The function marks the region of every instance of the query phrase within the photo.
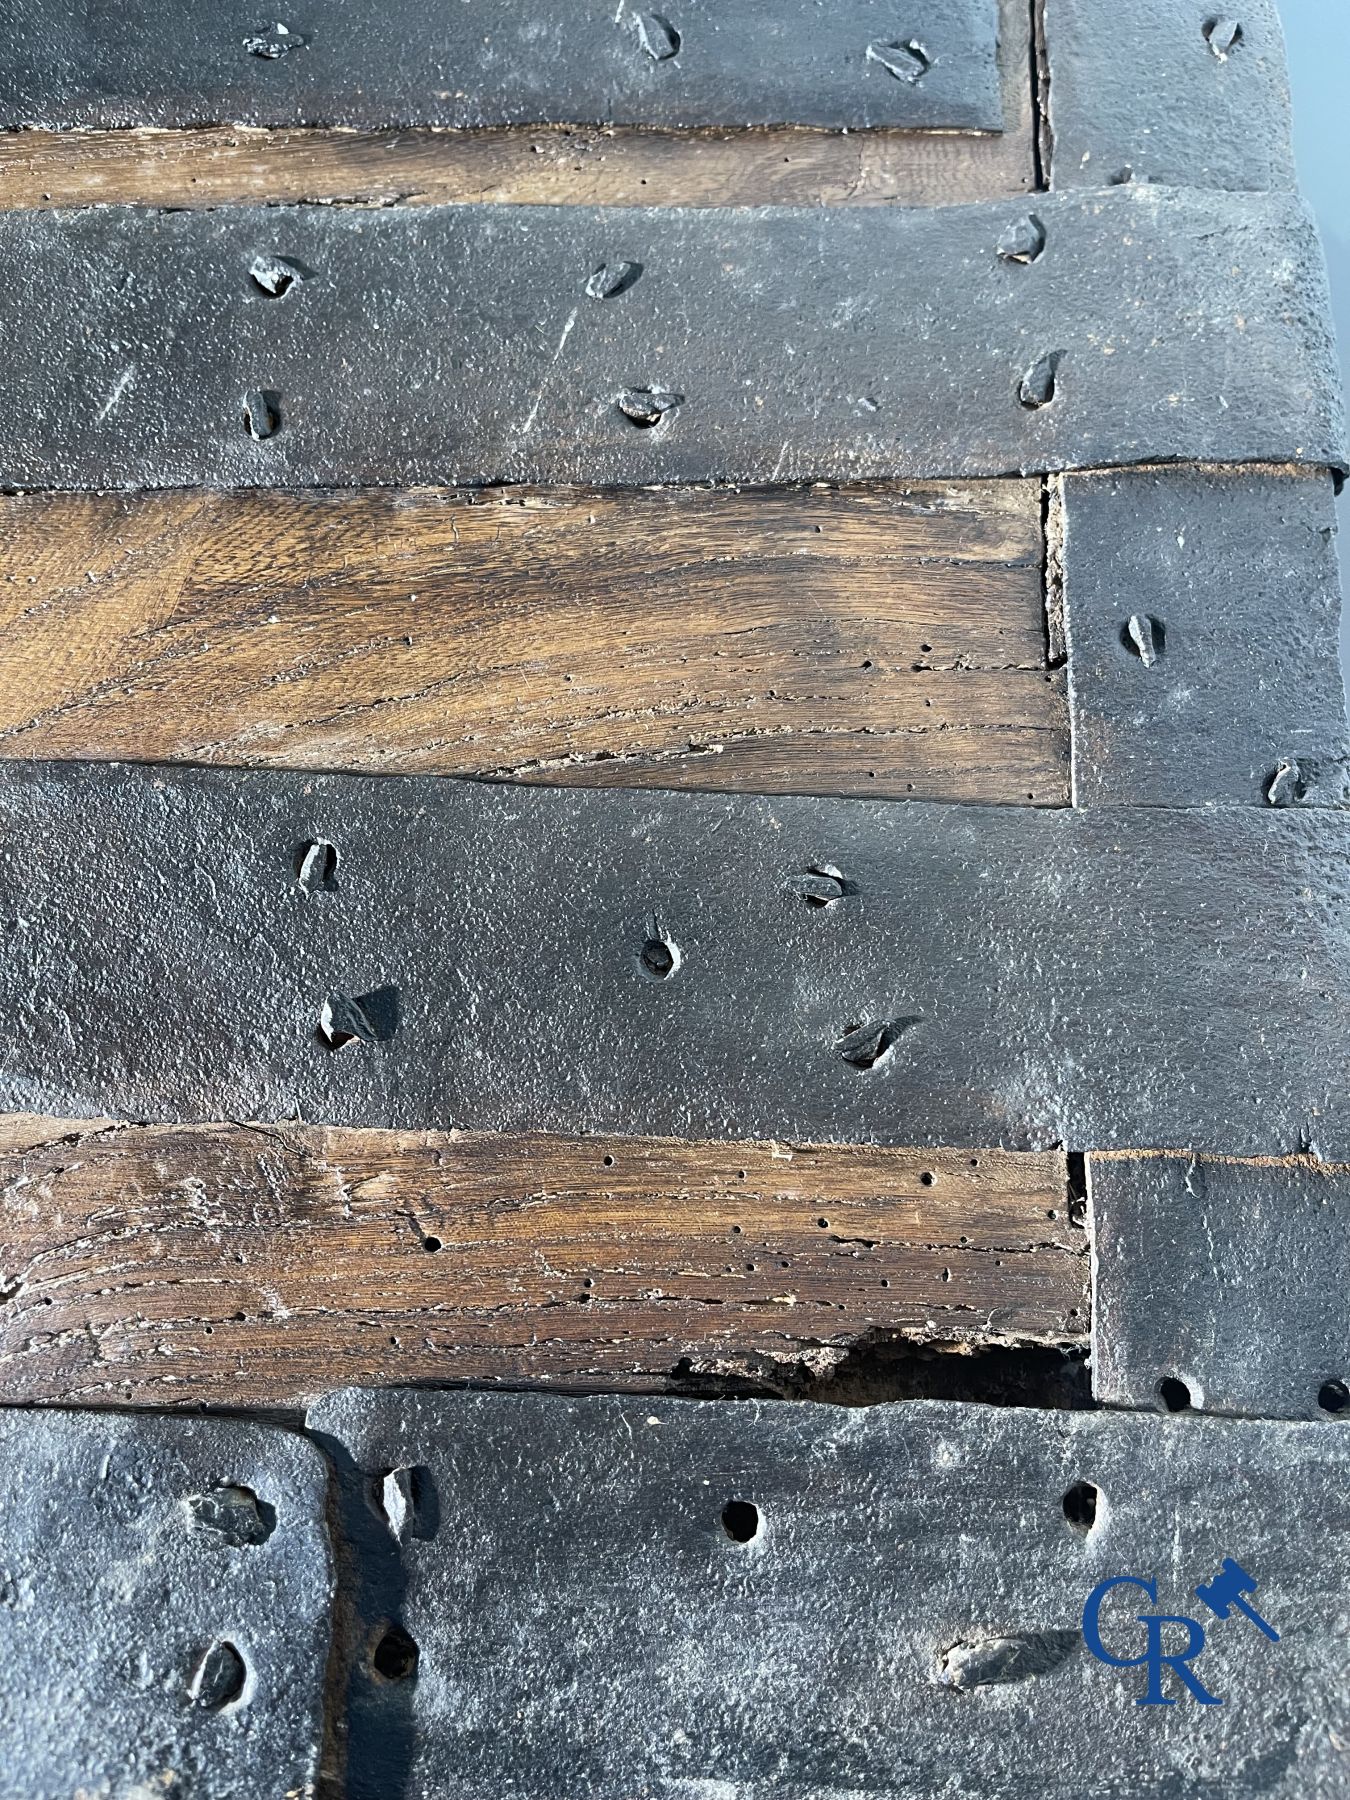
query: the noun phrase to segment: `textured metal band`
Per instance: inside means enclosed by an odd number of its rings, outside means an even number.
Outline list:
[[[658,11],[622,0],[472,0],[432,6],[424,0],[296,0],[277,24],[247,0],[178,0],[168,9],[145,0],[89,0],[57,17],[39,0],[0,0],[0,27],[7,51],[0,77],[0,127],[174,127],[201,124],[470,127],[545,123],[682,127],[793,124],[850,129],[885,127],[999,131],[1003,123],[999,89],[997,0],[909,0],[904,8],[873,0],[658,0]]]
[[[348,1795],[361,1800],[405,1792],[472,1800],[491,1794],[631,1796],[924,1800],[942,1792],[1043,1800],[1050,1794],[1210,1794],[1217,1768],[1225,1796],[1330,1796],[1341,1791],[1345,1759],[1336,1728],[1350,1671],[1350,1534],[1343,1529],[1350,1435],[1324,1426],[1055,1413],[922,1402],[871,1409],[397,1392],[335,1395],[310,1416],[345,1470],[345,1521],[361,1545],[362,1586],[349,1687]],[[1199,1706],[1171,1667],[1161,1670],[1167,1705],[1146,1708],[1145,1612],[1193,1617],[1205,1652],[1188,1667],[1222,1707]],[[1224,1622],[1225,1558],[1240,1558],[1278,1648],[1237,1612]],[[1102,1595],[1100,1642],[1135,1667],[1109,1667],[1089,1654],[1082,1625],[1095,1584],[1122,1575],[1141,1583]],[[360,1654],[380,1632],[409,1678],[381,1683]],[[1169,1626],[1168,1649],[1184,1649],[1186,1627]]]
[[[1125,189],[951,209],[611,209],[484,206],[378,210],[242,207],[163,214],[120,208],[0,215],[0,256],[9,272],[0,317],[11,355],[0,438],[0,485],[15,487],[245,486],[576,481],[592,485],[978,475],[1166,460],[1344,462],[1343,429],[1320,248],[1306,214],[1288,198]]]
[[[1068,640],[1074,796],[1077,805],[1335,805],[1341,797],[1332,773],[1343,766],[1345,699],[1338,661],[1340,590],[1335,547],[1332,482],[1323,475],[1280,472],[1170,469],[1068,477],[1062,485],[1060,562]]]
[[[0,1410],[0,1651],[6,1675],[0,1706],[0,1796],[7,1800],[54,1800],[57,1795],[192,1796],[197,1800],[312,1793],[320,1757],[333,1573],[325,1520],[327,1476],[323,1458],[297,1435],[252,1423]]]
[[[1350,1283],[1350,1171],[1301,1159],[1247,1163],[1182,1157],[1090,1158],[1095,1257],[1093,1391],[1107,1405],[1131,1407],[1157,1405],[1163,1382],[1181,1382],[1192,1406],[1218,1412],[1309,1418],[1350,1411],[1346,1294]]]
[[[338,1123],[1046,1147],[1193,1147],[1246,1155],[1308,1146],[1350,1160],[1350,816],[1311,810],[1023,809],[526,789],[422,778],[370,778],[74,764],[5,765],[0,774],[0,1110],[155,1119],[304,1118]]]
[[[1295,186],[1289,91],[1284,44],[1275,0],[1250,0],[1228,11],[1209,0],[1040,0],[1053,188],[1064,189],[1134,182],[1241,190],[1292,190]]]

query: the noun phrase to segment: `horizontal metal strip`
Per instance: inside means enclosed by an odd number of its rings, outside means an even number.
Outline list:
[[[1295,185],[1288,79],[1283,38],[1275,0],[1246,0],[1242,7],[1226,12],[1208,0],[1040,0],[1039,11],[1045,58],[1052,185],[1057,189],[1134,182],[1241,190],[1291,190]]]
[[[1,1109],[144,1119],[292,1118],[392,1126],[1078,1148],[1188,1146],[1244,1155],[1319,1148],[1349,1160],[1350,816],[1312,811],[1105,809],[1081,812],[502,787],[413,777],[330,777],[116,765],[10,763],[0,769]]]
[[[1065,672],[1047,670],[1040,483],[1026,482],[764,491],[267,492],[27,495],[0,499],[0,559],[24,577],[0,587],[0,756],[104,757],[497,776],[559,784],[852,794],[1049,805],[1067,803],[1069,762]]]
[[[1335,783],[1314,773],[1336,766],[1345,742],[1345,700],[1338,655],[1341,601],[1331,480],[1307,472],[1153,470],[1066,478],[1062,484],[1059,555],[1068,638],[1075,802],[1080,805],[1337,804]]]
[[[1347,1293],[1350,1289],[1350,1169],[1302,1158],[1254,1163],[1180,1156],[1094,1157],[1090,1159],[1095,1258],[1094,1390],[1105,1404],[1304,1418],[1350,1413],[1350,1341],[1347,1337]]]
[[[242,208],[157,215],[124,208],[0,215],[0,252],[11,271],[0,314],[13,353],[0,446],[0,482],[9,487],[262,486],[547,481],[626,486],[716,480],[764,482],[990,474],[1174,459],[1338,464],[1344,456],[1320,249],[1306,215],[1285,198],[1127,190],[1045,197],[1021,218],[1005,204],[950,209],[658,210],[468,207],[365,210]]]
[[[1229,1797],[1339,1793],[1345,1764],[1337,1729],[1350,1670],[1350,1532],[1346,1532],[1350,1434],[1325,1426],[1052,1413],[923,1403],[870,1410],[390,1392],[334,1396],[310,1415],[343,1469],[343,1511],[362,1581],[349,1650],[347,1792],[356,1800],[406,1792],[469,1800],[492,1794],[707,1797],[923,1800],[942,1792],[1043,1800],[1100,1792],[1201,1795],[1220,1783]],[[1162,1643],[1195,1659],[1146,1667],[1149,1613],[1172,1619]],[[1098,1583],[1122,1576],[1135,1583],[1098,1594],[1099,1618],[1084,1613]],[[1089,1651],[1091,1641],[1133,1666],[1108,1666]],[[1265,1642],[1246,1605],[1282,1640]],[[1224,1708],[1198,1704],[1188,1677]],[[585,1695],[580,1713],[558,1696]]]
[[[97,1792],[149,1796],[191,1792],[195,1800],[310,1792],[319,1771],[333,1575],[325,1518],[328,1473],[322,1457],[297,1435],[251,1423],[48,1413],[0,1409],[0,1652],[6,1672],[0,1713],[0,1793],[10,1800]]]
[[[333,1130],[298,1125],[130,1127],[31,1118],[0,1120],[0,1193],[8,1194],[0,1278],[0,1391],[8,1402],[295,1407],[336,1386],[465,1379],[659,1390],[708,1379],[794,1394],[849,1380],[896,1338],[969,1350],[999,1342],[1066,1344],[1087,1338],[1087,1238],[1061,1154],[823,1148],[777,1144]],[[957,1374],[969,1356],[944,1358]]]
[[[670,0],[666,11],[596,0],[473,0],[473,4],[429,7],[421,0],[296,0],[284,22],[264,24],[250,0],[179,0],[169,12],[145,0],[82,7],[57,27],[39,0],[6,0],[0,12],[10,50],[0,77],[0,127],[166,127],[200,124],[477,127],[509,124],[810,125],[847,129],[889,126],[999,131],[998,0],[909,0],[902,13],[876,0]]]

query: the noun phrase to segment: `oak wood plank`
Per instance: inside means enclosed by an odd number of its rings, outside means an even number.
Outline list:
[[[960,1347],[992,1341],[1078,1342],[1088,1327],[1086,1234],[1070,1217],[1065,1160],[1060,1154],[816,1148],[775,1144],[344,1130],[302,1126],[144,1127],[20,1117],[0,1121],[0,1398],[7,1402],[291,1405],[337,1385],[478,1379],[660,1389],[691,1373],[790,1379],[794,1370],[826,1371],[853,1347],[901,1335]]]
[[[216,493],[30,494],[1,500],[0,756],[184,761],[491,776],[560,783],[867,794],[1056,805],[1067,799],[1068,737],[1063,672],[1047,670],[1039,484],[1014,482],[769,491]]]

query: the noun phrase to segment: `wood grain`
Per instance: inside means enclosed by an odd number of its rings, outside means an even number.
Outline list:
[[[817,204],[955,204],[1029,192],[1035,187],[1030,50],[1030,8],[1025,0],[1003,0],[1001,28],[1004,133],[874,131],[835,134],[805,129],[683,132],[629,129],[402,130],[382,132],[316,129],[256,130],[235,126],[180,131],[52,132],[0,132],[0,209],[121,203],[155,206],[217,205],[241,201],[354,203],[371,205],[475,202],[640,205]]]
[[[1067,798],[1068,730],[1062,671],[1047,670],[1039,484],[1006,482],[835,490],[579,492],[575,491],[35,494],[0,499],[0,623],[7,650],[0,672],[0,756],[185,761],[367,771],[416,771],[565,783],[853,794],[1059,805]]]
[[[7,1402],[290,1405],[339,1385],[480,1379],[659,1389],[690,1373],[789,1378],[794,1369],[827,1370],[854,1346],[903,1334],[929,1342],[1076,1342],[1088,1327],[1086,1234],[1069,1216],[1064,1157],[990,1152],[816,1149],[782,1145],[351,1131],[303,1126],[150,1127],[12,1117],[0,1123],[0,1395]]]

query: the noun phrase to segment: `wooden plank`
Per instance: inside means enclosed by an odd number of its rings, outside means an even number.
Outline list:
[[[474,0],[473,5],[427,6],[424,0],[385,0],[381,7],[303,0],[285,22],[261,26],[253,0],[180,0],[168,11],[152,0],[86,7],[57,27],[44,0],[4,0],[0,13],[10,50],[0,71],[0,128],[172,126],[236,122],[257,126],[450,127],[585,123],[679,127],[796,124],[847,130],[876,128],[998,131],[1002,127],[998,59],[999,0],[908,0],[902,25],[882,0],[678,0],[673,17],[634,6],[572,0]]]
[[[295,1405],[335,1385],[476,1379],[659,1390],[693,1374],[788,1386],[827,1373],[852,1351],[901,1335],[929,1343],[1080,1342],[1088,1325],[1086,1232],[1071,1218],[1061,1154],[815,1149],[803,1146],[326,1130],[310,1126],[153,1128],[8,1117],[0,1126],[0,1393],[7,1403]]]
[[[1076,805],[1327,804],[1333,784],[1312,774],[1334,763],[1345,739],[1345,698],[1338,657],[1341,596],[1335,546],[1333,484],[1323,472],[1248,468],[1239,471],[1170,469],[1065,477],[1057,520],[1068,645]]]
[[[585,791],[452,780],[150,765],[0,761],[0,1018],[0,1109],[68,1116],[119,1114],[158,1123],[305,1118],[333,1124],[907,1144],[988,1144],[1013,1149],[1175,1148],[1257,1155],[1312,1149],[1350,1161],[1350,817],[1331,809],[973,807],[819,798]]]
[[[495,1795],[587,1795],[589,1800],[807,1800],[1079,1800],[1088,1795],[1324,1800],[1345,1793],[1345,1690],[1350,1674],[1350,1434],[1307,1425],[916,1403],[865,1409],[520,1394],[336,1394],[309,1415],[334,1457],[358,1585],[346,1645],[351,1800],[410,1794],[469,1800]],[[1278,1646],[1225,1605],[1218,1576],[1238,1558]],[[394,1620],[418,1670],[391,1693],[369,1657]],[[1084,1608],[1099,1583],[1100,1633]],[[1183,1677],[1219,1703],[1201,1706]],[[1172,1621],[1149,1633],[1143,1614]]]
[[[444,131],[252,130],[235,126],[187,131],[56,132],[35,130],[0,133],[0,209],[124,202],[156,206],[305,202],[388,204],[476,202],[616,205],[869,204],[954,204],[1026,193],[1035,187],[1029,8],[1025,0],[1001,0],[1000,67],[1003,133],[875,131],[834,134],[797,128],[682,133],[621,128]]]
[[[1248,1161],[1211,1157],[1117,1155],[1089,1158],[1094,1247],[1094,1392],[1105,1405],[1350,1421],[1350,1307],[1350,1168],[1305,1157]]]
[[[558,783],[852,793],[1053,805],[1067,799],[1067,729],[1062,672],[1047,672],[1038,484],[999,481],[971,486],[758,492],[406,493],[31,495],[1,498],[0,755],[148,759],[522,777]]]
[[[0,1712],[0,1794],[7,1800],[91,1800],[99,1794],[133,1800],[229,1800],[244,1794],[276,1800],[314,1794],[325,1742],[325,1673],[331,1644],[334,1560],[327,1527],[328,1471],[322,1456],[298,1434],[253,1422],[34,1412],[0,1408],[0,1653],[6,1673]]]
[[[1127,188],[1045,196],[1020,220],[1001,202],[961,208],[850,208],[234,207],[155,214],[128,207],[0,214],[0,254],[14,273],[0,292],[0,325],[12,343],[6,409],[0,417],[0,485],[16,488],[263,487],[580,482],[596,486],[961,478],[1166,460],[1344,464],[1343,413],[1329,335],[1324,260],[1309,216],[1285,197]],[[1232,382],[1233,341],[1209,323],[1216,316],[1241,318],[1242,381]],[[1028,229],[1048,247],[1028,262],[1020,245]]]

